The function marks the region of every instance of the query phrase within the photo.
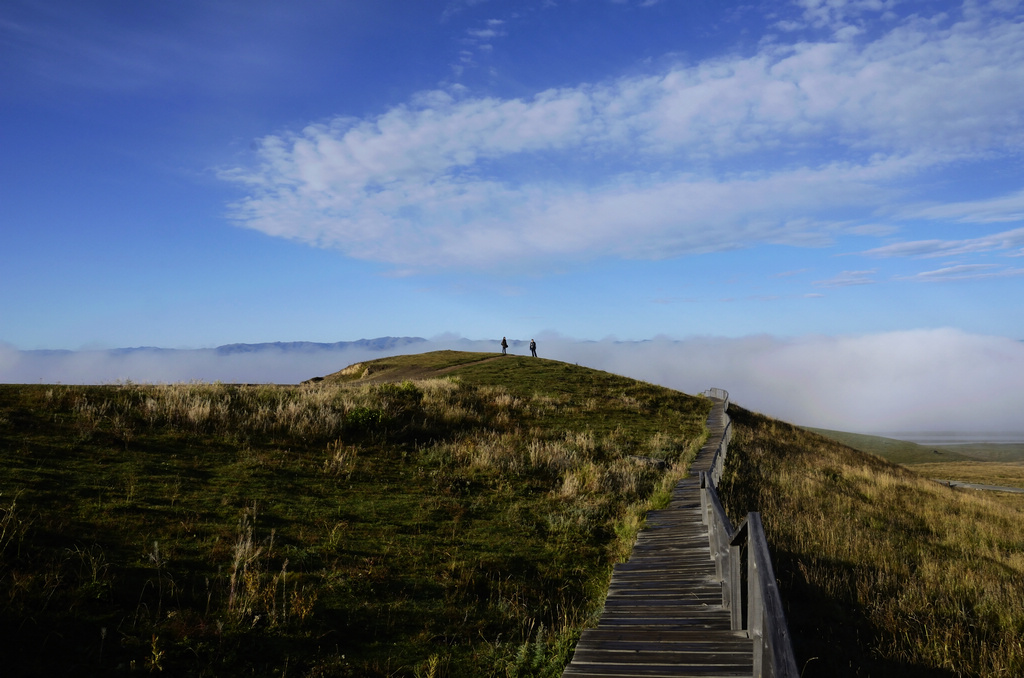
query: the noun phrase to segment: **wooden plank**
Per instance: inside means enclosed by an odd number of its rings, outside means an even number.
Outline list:
[[[705,661],[709,663],[727,663],[752,666],[752,650],[749,642],[742,646],[722,644],[708,644],[697,646],[660,645],[648,643],[618,644],[611,648],[594,646],[578,647],[573,660],[577,663],[640,663],[644,661],[654,663],[693,663],[697,661]]]
[[[651,532],[643,533],[638,538],[635,545],[642,548],[647,545],[677,543],[691,545],[703,540],[707,540],[709,533],[705,525],[695,526],[688,524],[676,524],[662,527],[657,526],[650,528]]]
[[[718,619],[696,616],[687,616],[683,615],[670,617],[662,617],[625,615],[623,616],[609,617],[602,621],[606,628],[612,629],[617,628],[630,628],[655,627],[670,630],[682,630],[701,631],[707,633],[730,630],[729,624]]]
[[[690,588],[713,587],[720,591],[720,583],[714,579],[714,572],[688,571],[674,571],[661,568],[637,568],[623,573],[615,578],[614,584],[610,583],[609,590],[633,586],[642,588],[649,583],[671,584],[673,583]]]
[[[695,666],[662,666],[656,665],[648,666],[624,664],[582,664],[577,667],[570,665],[562,675],[571,678],[736,678],[742,676],[752,676],[751,670],[737,670],[730,667],[722,667],[713,665]]]
[[[721,670],[726,668],[737,673],[750,673],[752,664],[750,653],[708,652],[698,653],[644,651],[628,652],[604,651],[589,651],[585,650],[580,652],[575,660],[577,666],[601,664],[613,664],[639,666],[643,665],[679,668],[684,667],[698,667],[715,666]]]
[[[683,571],[705,569],[714,571],[714,564],[710,557],[697,559],[674,557],[660,557],[652,556],[644,558],[632,560],[626,563],[619,563],[613,568],[613,572],[628,572],[643,569],[654,569]]]
[[[609,600],[615,596],[628,597],[636,597],[642,595],[650,595],[656,597],[664,597],[670,594],[676,594],[679,599],[684,600],[696,597],[717,596],[717,604],[721,604],[721,587],[718,583],[707,580],[690,581],[682,582],[675,578],[668,578],[631,582],[633,583],[620,582],[609,588]]]
[[[689,535],[683,528],[677,527],[675,528],[666,528],[666,534],[652,534],[638,539],[634,546],[636,550],[629,560],[631,560],[642,555],[652,548],[669,547],[676,545],[681,548],[691,548],[709,539],[709,533],[706,529]]]
[[[696,605],[659,607],[651,605],[643,605],[606,607],[602,613],[601,622],[616,620],[624,618],[638,618],[645,617],[652,620],[659,619],[670,621],[674,619],[684,620],[703,619],[716,623],[731,624],[729,613],[716,606],[701,604]]]
[[[709,608],[715,611],[721,613],[722,609],[713,609],[720,604],[711,596],[699,596],[690,598],[683,602],[667,598],[627,597],[607,601],[604,610],[610,612],[616,611],[620,612],[640,609],[659,610],[667,610],[682,614],[691,613],[693,608]]]
[[[606,607],[611,605],[620,606],[637,605],[639,601],[650,600],[652,604],[663,605],[676,601],[679,605],[688,607],[697,604],[720,606],[720,591],[713,592],[685,593],[679,594],[673,591],[655,590],[655,592],[646,595],[642,592],[625,594],[619,593],[609,595],[606,601]]]
[[[626,605],[637,604],[637,601],[649,600],[658,604],[674,601],[681,605],[688,606],[695,604],[720,605],[721,592],[695,593],[684,592],[680,593],[673,590],[659,589],[649,593],[645,592],[616,593],[607,597],[606,606],[611,604],[618,605]]]
[[[673,562],[672,560],[662,561],[655,559],[645,559],[628,563],[618,564],[613,570],[613,577],[635,577],[640,573],[647,571],[654,572],[666,572],[682,578],[688,575],[695,580],[703,580],[714,575],[714,563],[710,561],[696,561],[684,560]]]
[[[689,642],[708,642],[712,637],[690,630],[681,631],[677,630],[655,629],[604,629],[600,628],[585,629],[581,635],[581,640],[602,640],[607,641],[616,640],[627,642],[646,640],[684,643]],[[730,633],[716,636],[720,638],[745,639],[747,635],[742,631],[730,631]]]
[[[717,596],[717,605],[721,605],[721,586],[716,582],[711,582],[702,578],[698,580],[683,581],[673,577],[651,577],[647,580],[632,582],[619,582],[609,588],[609,599],[616,597],[637,597],[643,595],[649,595],[663,598],[674,592],[682,600],[692,599],[696,597]]]
[[[679,565],[700,564],[707,565],[710,561],[709,539],[706,534],[701,540],[695,540],[689,544],[681,544],[687,548],[674,548],[671,541],[669,548],[673,550],[663,554],[643,547],[640,554],[624,563],[617,563],[614,568],[619,569],[628,566],[643,563],[662,562],[667,564],[674,563]]]
[[[603,650],[632,651],[664,651],[666,647],[678,652],[699,653],[718,653],[739,654],[745,656],[749,659],[752,655],[751,646],[746,638],[718,639],[717,634],[709,639],[708,634],[697,634],[689,631],[692,640],[669,640],[659,641],[647,639],[631,640],[616,639],[612,640],[593,639],[585,641],[581,639],[577,647],[577,652]],[[695,638],[705,638],[699,641]]]
[[[603,615],[609,618],[631,615],[635,616],[643,614],[654,617],[663,616],[693,617],[698,616],[710,618],[718,617],[731,622],[727,610],[723,615],[723,610],[716,606],[701,602],[679,605],[666,601],[641,601],[626,601],[605,607]]]
[[[705,590],[699,589],[695,591],[690,587],[680,587],[673,585],[671,587],[657,588],[650,585],[638,590],[626,589],[611,589],[606,601],[626,601],[640,599],[649,599],[658,601],[665,600],[678,600],[684,605],[696,600],[704,601],[709,600],[713,604],[721,604],[721,591],[719,586]]]

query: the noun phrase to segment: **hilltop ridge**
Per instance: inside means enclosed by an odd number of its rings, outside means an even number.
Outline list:
[[[446,374],[458,368],[498,359],[515,357],[491,353],[442,350],[426,353],[388,357],[354,363],[336,372],[320,377],[314,377],[302,383],[314,383],[324,381],[331,383],[346,383],[350,382],[377,383],[432,378]]]

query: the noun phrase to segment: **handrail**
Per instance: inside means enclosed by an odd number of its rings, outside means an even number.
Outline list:
[[[707,472],[700,471],[702,515],[704,522],[708,527],[711,556],[716,565],[716,576],[722,584],[722,605],[732,611],[731,628],[737,630],[744,629],[742,617],[743,599],[741,581],[731,570],[732,563],[731,550],[735,531],[721,503],[710,476]]]
[[[755,639],[754,676],[773,676],[777,678],[798,678],[799,676],[787,623],[759,513],[751,511],[747,518],[748,536],[748,586],[754,590],[748,592],[749,609],[748,620],[748,634]]]
[[[723,606],[731,611],[731,627],[735,630],[744,630],[754,642],[754,677],[799,678],[793,648],[759,512],[752,512],[734,529],[719,498],[716,487],[721,477],[731,435],[731,423],[726,413],[726,428],[709,470],[700,472],[702,518],[708,528],[711,557],[716,561],[716,574],[722,585]]]
[[[726,422],[722,438],[712,457],[709,467],[709,472],[716,486],[720,482],[724,467],[724,463],[728,449],[728,444],[731,440],[732,434],[731,422],[726,414],[725,416]]]
[[[724,401],[727,408],[728,407],[729,399],[729,393],[725,389],[717,388],[709,388],[700,394],[707,397]]]

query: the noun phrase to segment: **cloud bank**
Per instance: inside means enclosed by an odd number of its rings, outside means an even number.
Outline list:
[[[775,337],[657,339],[642,342],[580,341],[554,335],[538,335],[539,355],[645,380],[696,394],[713,386],[727,389],[737,404],[796,424],[865,433],[958,431],[983,433],[1022,431],[1020,384],[1024,383],[1024,343],[1005,338],[970,334],[949,328],[839,337],[813,336],[786,339]],[[497,341],[474,341],[452,335],[383,350],[366,348],[287,350],[276,348],[247,352],[137,350],[126,352],[23,352],[0,344],[0,383],[106,383],[129,379],[139,382],[211,381],[293,383],[333,372],[353,363],[394,354],[446,349],[499,352]],[[528,356],[527,340],[513,341],[510,353]]]
[[[865,433],[917,431],[1024,432],[1020,383],[1024,383],[1024,343],[1010,339],[970,334],[951,328],[836,337],[808,336],[788,339],[764,335],[733,339],[695,338],[679,341],[663,339],[640,343],[569,343],[551,348],[562,358],[694,393],[713,387],[725,388],[737,404],[796,424]]]
[[[647,74],[547,90],[525,98],[471,97],[463,87],[425,92],[376,116],[340,117],[262,138],[255,164],[222,172],[248,193],[232,208],[238,224],[272,235],[339,250],[352,257],[389,263],[400,269],[485,268],[498,263],[601,257],[656,258],[773,243],[818,247],[875,220],[878,214],[989,224],[1020,219],[1020,192],[975,203],[923,204],[910,181],[954,163],[982,162],[1024,150],[1024,27],[1013,4],[966,4],[954,13],[895,18],[887,3],[800,1],[800,19],[781,23],[753,54],[726,55]],[[876,255],[899,256],[901,244],[891,243]],[[997,246],[1019,247],[1018,238],[1003,238]]]

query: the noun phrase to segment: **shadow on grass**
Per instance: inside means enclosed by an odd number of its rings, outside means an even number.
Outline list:
[[[853,602],[842,600],[820,587],[810,583],[800,576],[802,558],[797,554],[780,552],[772,554],[798,664],[802,678],[882,678],[891,676],[902,678],[953,678],[962,674],[921,664],[908,663],[880,655],[879,647],[892,643]],[[850,571],[853,578],[853,564],[820,558],[812,567],[835,571]]]

